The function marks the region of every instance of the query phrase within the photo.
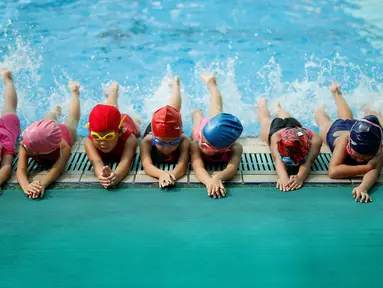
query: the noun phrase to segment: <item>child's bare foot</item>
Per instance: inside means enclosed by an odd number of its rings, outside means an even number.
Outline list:
[[[53,109],[53,112],[55,112],[59,118],[61,116],[62,108],[60,105],[56,105]]]
[[[80,92],[80,83],[76,81],[69,81],[68,85],[71,92],[76,95],[78,96]]]
[[[7,80],[12,80],[11,71],[7,68],[0,68],[0,75],[3,77],[4,81]]]
[[[370,109],[365,108],[364,110],[364,114],[365,116],[369,115],[382,116],[381,114],[377,112]]]
[[[330,90],[332,93],[333,94],[341,94],[340,85],[339,83],[333,82],[331,83],[330,84]]]
[[[178,76],[176,76],[169,79],[169,81],[170,85],[174,88],[179,86],[180,84],[180,80]]]
[[[210,87],[211,86],[216,86],[216,78],[212,73],[208,72],[201,74],[201,79],[205,82],[206,86]]]
[[[200,108],[196,109],[192,114],[192,117],[193,119],[202,115],[203,115],[203,114]]]
[[[255,110],[257,110],[262,107],[267,108],[267,100],[266,98],[262,98],[257,102],[259,103],[255,104]]]
[[[112,82],[108,89],[108,94],[117,93],[118,93],[119,86],[118,82],[114,81],[115,82]]]

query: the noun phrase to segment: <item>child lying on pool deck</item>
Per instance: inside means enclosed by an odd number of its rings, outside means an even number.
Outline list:
[[[311,166],[319,154],[323,142],[319,135],[307,128],[303,128],[300,122],[294,118],[278,104],[277,117],[272,120],[266,104],[266,99],[262,98],[259,102],[256,108],[261,126],[261,139],[268,143],[274,161],[278,179],[276,186],[280,191],[290,191],[298,189],[302,187],[311,170]],[[297,175],[293,175],[289,176],[286,167],[299,166]]]
[[[333,82],[330,86],[337,108],[338,119],[332,122],[325,111],[324,104],[318,107],[316,113],[316,121],[320,129],[320,135],[330,148],[332,155],[329,166],[328,172],[329,178],[339,179],[353,177],[364,174],[362,182],[359,186],[353,189],[352,194],[356,201],[365,202],[372,201],[368,193],[375,183],[381,172],[383,165],[383,154],[381,149],[382,139],[382,130],[378,118],[374,115],[369,115],[359,120],[354,119],[351,111],[340,90],[340,85]]]
[[[241,144],[236,142],[243,130],[243,126],[237,117],[228,113],[223,113],[223,106],[221,94],[216,84],[216,78],[210,73],[204,73],[201,77],[210,92],[210,118],[205,118],[200,110],[196,110],[193,114],[193,122],[191,152],[191,159],[193,168],[196,176],[206,187],[208,196],[215,198],[220,198],[226,196],[226,189],[223,184],[224,181],[230,180],[236,176],[239,166],[243,149]],[[205,163],[227,163],[227,167],[222,171],[216,172],[211,176],[205,168]]]

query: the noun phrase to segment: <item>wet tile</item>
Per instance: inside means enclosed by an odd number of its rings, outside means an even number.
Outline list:
[[[82,172],[78,172],[72,171],[74,172],[68,172],[64,173],[58,178],[56,182],[59,183],[79,183],[80,181],[81,175],[82,177]]]
[[[326,175],[312,175],[312,174],[308,176],[305,182],[305,183],[320,184],[351,184],[351,180],[349,179],[332,179],[330,178]]]
[[[137,183],[147,184],[154,183],[158,183],[158,179],[152,177],[145,174],[137,174],[135,177],[135,178],[134,182]]]
[[[94,174],[93,172],[89,171],[87,172],[85,172],[81,175],[80,182],[87,183],[98,183],[98,179],[97,178]]]
[[[252,184],[271,183],[275,183],[277,178],[276,175],[266,175],[268,174],[262,175],[251,175],[243,174],[243,182],[246,184]]]
[[[133,183],[134,181],[134,179],[135,175],[133,174],[129,174],[125,176],[125,178],[120,182],[125,183]]]

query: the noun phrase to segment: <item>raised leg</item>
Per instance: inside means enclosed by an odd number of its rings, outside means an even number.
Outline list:
[[[69,87],[71,92],[72,98],[69,108],[68,117],[65,123],[65,124],[68,128],[70,135],[72,143],[74,143],[76,139],[77,134],[77,130],[78,124],[80,120],[80,102],[79,95],[80,97],[80,92],[79,90],[80,86],[79,82],[76,82],[73,81],[69,82]]]
[[[353,119],[353,115],[347,103],[344,98],[340,89],[340,84],[338,83],[331,83],[330,85],[330,89],[334,98],[337,108],[337,112],[339,120],[340,119]]]
[[[107,98],[107,102],[105,102],[109,105],[112,105],[118,108],[118,95],[119,85],[117,82],[113,82],[108,89],[107,93],[106,94]]]
[[[333,121],[330,120],[329,116],[325,110],[325,105],[321,104],[323,105],[318,106],[316,110],[315,111],[315,120],[317,124],[319,127],[319,133],[323,141],[327,144],[327,139],[326,141],[328,131],[330,128],[333,122]]]
[[[198,127],[200,123],[203,119],[203,114],[201,110],[199,109],[198,109],[194,111],[192,117],[193,123],[192,134],[191,136],[192,140],[196,140],[194,136],[197,131],[198,131]]]
[[[2,116],[3,116],[7,114],[16,114],[17,104],[17,95],[12,76],[10,70],[5,68],[1,68],[0,71],[0,75],[2,75],[4,83],[4,103],[2,109]]]
[[[182,102],[181,100],[180,85],[179,76],[178,78],[177,76],[170,79],[171,89],[172,87],[172,93],[170,98],[169,105],[175,108],[180,111]]]
[[[290,113],[283,109],[281,106],[280,102],[278,100],[277,104],[277,108],[276,115],[278,118],[287,118],[291,117]]]
[[[270,125],[272,120],[270,114],[269,110],[267,107],[267,99],[265,98],[261,98],[263,99],[260,99],[256,107],[255,108],[258,115],[258,119],[260,123],[261,127],[261,129],[260,138],[264,141],[269,144],[268,141],[268,137],[270,130]]]
[[[201,79],[202,79],[209,90],[210,92],[210,110],[209,117],[212,118],[223,111],[223,104],[222,97],[216,83],[216,78],[213,74],[209,73],[205,73],[201,75]]]

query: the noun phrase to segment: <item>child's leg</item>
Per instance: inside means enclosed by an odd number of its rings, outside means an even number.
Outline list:
[[[56,105],[53,109],[46,114],[44,118],[46,120],[50,120],[57,121],[61,114],[61,107],[60,105]]]
[[[137,132],[137,136],[136,134],[137,138],[139,134],[140,136],[141,128],[141,120],[137,117],[132,117],[132,119],[135,125]]]
[[[209,73],[205,73],[200,76],[205,83],[210,92],[210,111],[209,115],[211,119],[212,118],[223,111],[223,104],[222,97],[218,88],[216,84],[216,79],[213,74]]]
[[[180,89],[179,77],[174,77],[170,80],[171,82],[172,90],[172,94],[169,103],[169,105],[175,108],[180,111],[181,109],[181,103],[182,105]]]
[[[271,118],[270,113],[267,107],[267,98],[263,98],[259,100],[258,104],[255,108],[257,112],[258,116],[258,119],[261,125],[261,131],[260,136],[262,140],[269,144],[268,142],[268,138],[270,131]]]
[[[107,98],[107,100],[106,104],[111,105],[112,105],[118,108],[118,95],[119,85],[117,82],[113,82],[109,88],[106,94]]]
[[[10,70],[6,69],[7,68],[2,68],[1,70],[0,68],[0,73],[3,77],[4,83],[4,104],[2,110],[2,116],[6,115],[7,114],[16,114],[17,104],[17,96],[16,91]]]
[[[72,96],[72,100],[69,107],[69,110],[67,119],[65,123],[69,131],[72,143],[73,145],[75,141],[77,134],[77,128],[80,118],[80,102],[79,98],[80,94],[79,90],[80,86],[79,82],[70,81],[69,83],[69,87],[71,91]]]
[[[343,96],[341,91],[340,90],[340,85],[337,83],[333,83],[330,85],[330,89],[334,98],[337,108],[337,110],[338,118],[343,119],[353,119],[353,116],[351,110],[348,105]]]
[[[366,116],[371,115],[375,115],[378,119],[380,123],[380,125],[383,125],[383,117],[381,113],[374,111],[370,109],[365,109],[364,111],[364,115]]]
[[[325,105],[321,104],[323,105],[318,106],[316,110],[315,111],[315,120],[318,126],[320,131],[319,132],[320,136],[325,143],[327,144],[327,134],[330,128],[333,123],[334,122],[330,120],[329,116],[325,110]]]
[[[291,117],[290,113],[289,113],[281,107],[279,100],[277,103],[277,107],[276,116],[279,118],[289,118]]]
[[[192,117],[193,123],[192,134],[191,136],[192,140],[195,140],[194,137],[195,134],[198,130],[200,122],[203,120],[203,114],[201,110],[199,109],[198,109],[194,111]]]

